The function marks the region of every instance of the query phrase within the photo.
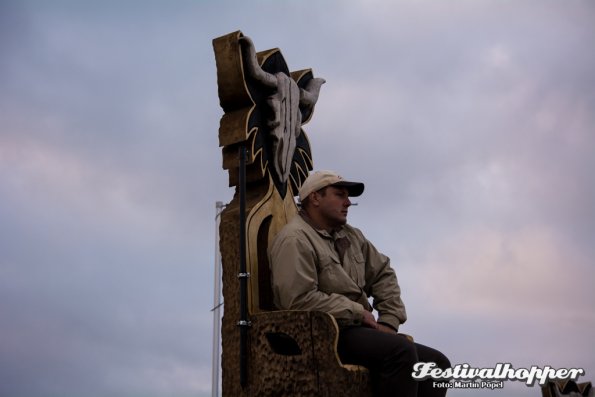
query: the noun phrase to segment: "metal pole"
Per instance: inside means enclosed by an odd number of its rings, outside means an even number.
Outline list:
[[[246,176],[246,147],[241,144],[240,151],[239,178],[239,229],[240,268],[238,276],[240,287],[240,318],[238,324],[240,331],[240,383],[242,388],[246,387],[247,379],[247,345],[248,329],[251,325],[248,320],[247,303],[247,280],[250,274],[246,272]]]
[[[220,216],[224,206],[223,202],[217,200],[216,205],[215,230],[215,253],[214,276],[214,285],[213,318],[212,372],[212,397],[219,397],[219,384],[220,356],[220,336],[221,316],[220,312],[221,304],[221,258],[219,246],[219,232]]]

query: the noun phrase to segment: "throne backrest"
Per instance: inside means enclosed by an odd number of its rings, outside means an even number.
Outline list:
[[[271,276],[267,252],[268,247],[275,236],[292,217],[296,215],[297,209],[292,194],[288,194],[282,199],[272,183],[271,183],[267,192],[261,200],[253,206],[247,217],[246,223],[247,231],[247,270],[250,274],[248,300],[249,313],[254,313],[276,309],[274,305],[271,284]]]

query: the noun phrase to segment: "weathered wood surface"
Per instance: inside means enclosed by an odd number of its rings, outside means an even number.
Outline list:
[[[318,383],[317,364],[312,342],[311,327],[311,317],[309,312],[283,312],[256,313],[252,318],[253,322],[250,355],[251,353],[252,387],[251,394],[255,396],[271,397],[278,396],[318,396]],[[295,341],[301,350],[301,354],[293,355],[285,355],[274,353],[266,337],[267,333],[282,333]]]
[[[353,365],[342,365],[337,353],[338,328],[336,323],[330,314],[319,312],[312,312],[312,338],[314,351],[316,351],[317,360],[320,364],[318,366],[318,377],[323,380],[320,384],[319,395],[324,396],[371,396],[372,394],[369,372],[365,367]]]

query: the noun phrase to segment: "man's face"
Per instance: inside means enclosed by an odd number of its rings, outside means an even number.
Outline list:
[[[347,188],[329,186],[322,192],[317,192],[318,204],[318,210],[321,217],[329,228],[333,228],[341,226],[347,223],[348,208],[351,204],[349,197]]]

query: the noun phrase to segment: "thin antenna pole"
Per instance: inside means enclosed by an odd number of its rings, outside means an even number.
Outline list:
[[[248,321],[247,300],[247,283],[249,275],[246,270],[246,175],[246,147],[242,144],[240,148],[239,181],[239,232],[240,268],[238,276],[240,287],[240,318],[238,324],[240,331],[240,383],[242,388],[246,387],[247,379],[247,367],[248,363],[247,352],[247,347],[248,329],[251,323]]]
[[[219,244],[219,232],[220,216],[224,206],[223,202],[217,200],[216,205],[215,230],[215,252],[214,275],[214,285],[213,318],[212,370],[212,397],[219,397],[219,390],[220,352],[220,336],[221,316],[220,312],[221,304],[221,258]]]

